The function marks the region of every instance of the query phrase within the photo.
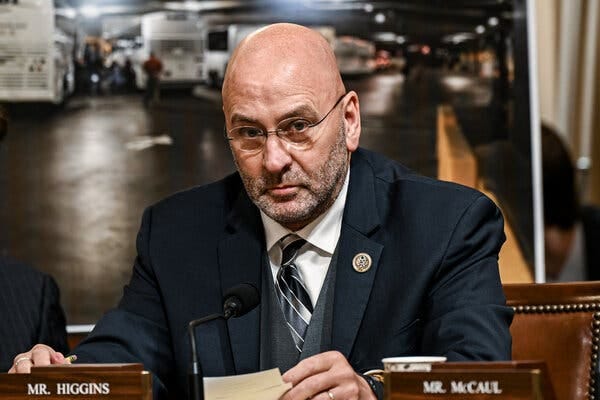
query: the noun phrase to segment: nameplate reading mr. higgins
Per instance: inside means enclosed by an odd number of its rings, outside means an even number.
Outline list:
[[[442,394],[446,393],[459,394],[486,394],[497,395],[502,393],[502,389],[500,386],[498,381],[481,381],[475,380],[467,381],[451,380],[449,387],[445,386],[443,381],[435,380],[427,381],[423,380],[423,394]]]
[[[110,395],[110,384],[105,382],[104,383],[88,382],[78,382],[76,383],[56,383],[53,393],[46,383],[43,383],[27,384],[27,395],[50,395],[54,394],[59,395],[83,396],[90,395]]]

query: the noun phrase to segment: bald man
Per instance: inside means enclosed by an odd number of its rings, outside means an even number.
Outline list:
[[[141,362],[155,375],[155,397],[185,397],[190,350],[186,332],[188,320],[222,311],[222,293],[235,285],[245,281],[260,288],[261,305],[242,317],[201,326],[197,333],[200,360],[206,376],[232,375],[279,367],[293,387],[282,399],[373,399],[382,397],[382,384],[377,380],[383,356],[440,355],[452,360],[507,360],[511,353],[510,323],[513,313],[506,305],[498,273],[497,256],[504,239],[502,215],[490,200],[475,190],[422,177],[383,157],[359,148],[361,130],[358,95],[345,89],[330,46],[318,33],[296,24],[274,24],[256,32],[241,42],[229,63],[223,86],[225,130],[238,172],[215,183],[177,194],[145,210],[137,240],[138,254],[131,279],[117,308],[103,316],[88,339],[73,351],[83,362]],[[62,362],[64,358],[45,346],[38,346],[16,357],[29,357],[35,365]],[[27,372],[32,364],[24,361],[11,371]]]

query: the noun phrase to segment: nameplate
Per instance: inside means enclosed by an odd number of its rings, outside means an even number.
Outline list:
[[[39,399],[52,400],[100,399],[111,400],[152,400],[152,385],[151,374],[143,369],[142,364],[76,364],[69,365],[33,367],[30,374],[0,374],[0,398],[4,400],[35,400]]]
[[[547,378],[545,366],[538,363],[529,362],[522,364],[515,362],[493,363],[478,363],[444,363],[439,365],[435,364],[430,372],[387,372],[385,378],[385,400],[426,400],[436,399],[487,400],[493,399],[502,400],[554,400],[553,388]]]

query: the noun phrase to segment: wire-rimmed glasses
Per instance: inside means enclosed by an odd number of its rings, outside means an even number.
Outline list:
[[[295,148],[301,150],[308,148],[314,143],[313,128],[322,123],[332,112],[346,95],[345,93],[337,99],[333,106],[319,121],[312,123],[306,118],[298,116],[285,119],[280,122],[275,130],[265,130],[256,126],[239,126],[225,131],[227,139],[232,142],[236,149],[246,152],[258,152],[263,148],[269,135],[277,135],[281,140]]]

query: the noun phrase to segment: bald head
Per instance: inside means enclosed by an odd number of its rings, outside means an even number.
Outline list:
[[[332,93],[333,98],[345,91],[332,48],[321,34],[313,30],[299,25],[284,23],[270,25],[255,32],[243,40],[234,52],[228,65],[223,84],[223,94],[224,104],[233,95],[250,87],[265,85],[274,89],[282,89],[286,85],[295,85],[309,90],[313,87],[322,93]]]
[[[223,110],[232,153],[247,192],[258,208],[271,218],[292,231],[301,229],[328,209],[338,196],[348,172],[351,153],[357,149],[360,135],[359,101],[355,92],[346,93],[331,47],[319,33],[298,25],[288,24],[274,24],[251,34],[238,46],[229,63],[223,85]],[[271,132],[277,132],[277,137],[271,139]]]

